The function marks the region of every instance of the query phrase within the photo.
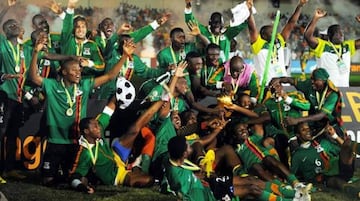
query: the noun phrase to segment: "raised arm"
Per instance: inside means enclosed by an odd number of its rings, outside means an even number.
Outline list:
[[[8,0],[8,6],[3,8],[2,9],[0,12],[0,23],[1,23],[3,18],[6,14],[10,8],[16,4],[16,0]]]
[[[355,47],[356,49],[360,49],[360,39],[356,39],[355,42]],[[357,23],[358,21],[360,24],[360,14],[356,16]]]
[[[187,24],[191,32],[189,34],[198,38],[199,38],[201,42],[202,42],[205,47],[209,44],[210,44],[210,42],[207,37],[206,37],[202,34],[201,33],[198,25],[197,22],[193,21],[189,21]]]
[[[256,40],[259,34],[258,30],[257,30],[255,21],[252,11],[252,9],[250,9],[250,15],[248,19],[248,26],[250,37],[250,42],[251,44],[255,43]]]
[[[129,56],[130,59],[132,59],[131,55],[132,55],[136,47],[133,41],[131,40],[126,40],[125,42],[124,40],[123,52],[123,56],[122,54],[121,58],[117,64],[109,71],[105,74],[101,76],[95,78],[94,83],[94,88],[95,88],[110,81],[116,77],[120,71],[123,65]]]
[[[39,53],[43,48],[46,44],[47,40],[47,36],[45,35],[39,35],[39,37],[35,44],[34,48],[30,65],[29,74],[30,78],[34,84],[38,85],[36,86],[41,86],[44,78],[38,74],[38,68],[37,64]]]
[[[316,27],[316,25],[319,19],[326,16],[327,12],[326,11],[319,8],[318,7],[315,11],[314,15],[310,22],[307,26],[304,33],[304,36],[307,42],[312,49],[315,49],[319,43],[317,38],[314,36],[314,32]]]
[[[282,30],[281,34],[283,37],[285,41],[290,37],[291,32],[294,28],[300,16],[302,8],[308,1],[309,0],[299,0],[298,4],[294,12]]]

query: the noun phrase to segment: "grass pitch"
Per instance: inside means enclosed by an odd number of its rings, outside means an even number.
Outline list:
[[[177,199],[172,195],[166,195],[159,193],[159,187],[157,186],[142,189],[125,187],[107,186],[98,186],[94,194],[90,195],[72,190],[66,185],[55,188],[51,188],[42,186],[41,187],[38,174],[30,173],[30,176],[25,181],[18,181],[8,180],[7,184],[0,185],[0,191],[4,193],[8,201],[80,201],[84,200],[89,201],[174,201]],[[351,201],[360,200],[356,198],[354,194],[345,193],[330,189],[321,186],[317,186],[318,191],[313,193],[312,194],[312,201]],[[360,188],[360,182],[358,182],[350,185]],[[356,175],[360,176],[360,171],[357,171]],[[0,201],[3,201],[1,197]]]

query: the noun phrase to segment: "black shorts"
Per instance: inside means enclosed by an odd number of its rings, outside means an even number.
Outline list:
[[[71,170],[73,163],[74,165],[75,158],[79,145],[75,144],[59,144],[47,143],[46,151],[45,151],[43,159],[42,169],[42,173],[43,177],[57,177],[60,170],[61,173],[61,170],[65,177],[66,176],[68,175],[69,170]]]

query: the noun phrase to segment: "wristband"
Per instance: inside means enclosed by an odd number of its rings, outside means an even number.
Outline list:
[[[105,106],[104,110],[103,108],[103,113],[108,115],[111,116],[112,116],[112,115],[114,112],[115,111],[111,108],[107,106]]]
[[[223,82],[221,81],[217,81],[216,83],[216,87],[217,89],[221,89],[223,86]]]
[[[339,136],[338,137],[337,133],[336,133],[331,136],[331,137],[336,140]]]

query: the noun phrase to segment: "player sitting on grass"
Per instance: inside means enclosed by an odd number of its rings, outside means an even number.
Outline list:
[[[150,108],[146,110],[128,130],[119,140],[113,143],[112,148],[104,139],[104,130],[108,125],[111,117],[116,107],[116,102],[113,97],[101,114],[96,118],[85,118],[80,121],[80,130],[82,135],[79,141],[79,150],[77,155],[77,159],[73,166],[71,186],[77,190],[89,193],[90,194],[94,192],[94,188],[86,182],[86,177],[90,172],[97,177],[103,184],[110,185],[123,185],[135,187],[145,187],[151,185],[153,181],[152,177],[142,172],[130,172],[125,169],[125,164],[127,161],[135,139],[143,127],[146,126],[154,114],[159,110],[163,103],[163,101],[154,102]]]
[[[291,171],[298,176],[298,178],[307,181],[325,183],[328,187],[342,190],[349,193],[353,193],[359,198],[360,189],[347,184],[349,180],[353,177],[354,169],[354,160],[359,152],[360,146],[356,143],[352,142],[349,138],[344,139],[339,136],[338,135],[333,127],[328,125],[324,130],[325,136],[318,142],[313,136],[308,123],[304,122],[297,125],[297,137],[300,144],[300,147],[292,153],[292,160]]]
[[[185,159],[191,154],[192,150],[189,144],[183,136],[175,136],[169,140],[168,147],[169,159],[165,166],[165,173],[171,190],[175,192],[178,198],[182,200],[189,200],[200,201],[207,200],[209,201],[216,200],[211,190],[201,178],[196,176],[193,171],[189,170],[184,164]],[[256,200],[265,201],[273,200],[280,201],[278,200],[289,201],[293,200],[300,201],[306,201],[311,200],[310,195],[306,192],[308,189],[304,187],[296,191],[292,189],[287,189],[270,182],[265,182],[257,178],[250,176],[246,176],[242,177],[238,176],[234,176],[233,181],[233,191],[234,195],[243,198],[250,196],[258,199]]]

